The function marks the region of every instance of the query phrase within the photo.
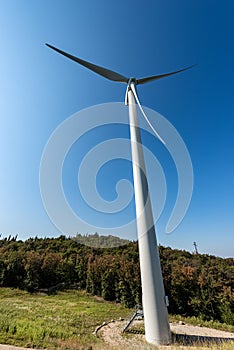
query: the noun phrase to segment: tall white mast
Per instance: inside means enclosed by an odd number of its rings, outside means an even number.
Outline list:
[[[169,344],[171,340],[170,327],[169,327],[167,307],[162,276],[158,249],[152,212],[150,197],[146,175],[146,171],[141,139],[136,103],[131,86],[128,89],[127,95],[129,110],[130,131],[132,158],[133,173],[135,196],[136,215],[140,263],[142,290],[142,299],[144,316],[145,332],[146,340],[150,343],[157,345]]]

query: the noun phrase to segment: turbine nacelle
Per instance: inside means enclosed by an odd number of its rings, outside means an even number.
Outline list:
[[[132,85],[130,84],[132,83],[134,83],[132,84],[137,85],[137,79],[135,77],[131,77],[130,79],[129,77],[128,86]]]

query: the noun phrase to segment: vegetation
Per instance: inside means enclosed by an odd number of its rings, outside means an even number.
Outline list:
[[[11,288],[0,288],[0,343],[37,348],[58,349],[63,350],[67,349],[72,350],[89,350],[93,349],[100,350],[110,349],[109,345],[104,343],[102,339],[93,335],[94,330],[105,321],[109,321],[112,319],[127,318],[133,312],[119,304],[104,301],[103,299],[93,296],[89,296],[83,291],[78,291],[72,290],[51,295],[33,293]],[[225,325],[212,322],[204,321],[193,318],[186,318],[179,316],[172,316],[169,321],[174,321],[183,320],[185,323],[198,324],[224,329]],[[201,346],[195,343],[193,349],[210,349],[229,350],[233,349],[233,342],[221,343],[217,345],[213,345],[207,342]],[[135,333],[123,334],[122,337],[132,339],[135,345]],[[147,345],[143,343],[142,348],[150,350],[156,350],[158,347]],[[119,345],[113,349],[121,350],[127,348]],[[173,349],[181,349],[180,342],[178,345],[174,344]],[[234,326],[226,326],[230,331],[234,331]],[[135,330],[139,333],[138,326]]]
[[[120,305],[108,302],[89,296],[85,293],[80,291],[73,291],[61,292],[52,296],[33,294],[15,289],[4,288],[0,288],[0,343],[4,343],[28,347],[55,349],[87,349],[91,344],[97,346],[102,343],[100,339],[94,336],[92,333],[98,325],[102,324],[104,320],[117,319],[120,317],[125,317],[129,314],[129,310]]]
[[[120,303],[130,308],[141,302],[141,288],[138,249],[137,242],[133,242],[114,248],[97,249],[77,242],[77,240],[61,236],[57,238],[31,238],[25,241],[19,241],[11,237],[0,240],[0,286],[18,288],[31,292],[36,292],[43,290],[53,294],[55,285],[78,290],[85,290],[92,295],[100,296],[107,300]],[[220,321],[227,324],[234,325],[234,258],[224,259],[208,255],[192,254],[185,251],[175,250],[159,246],[165,288],[170,302],[169,313],[190,317],[194,316],[206,320]],[[90,243],[100,242],[100,237],[96,234],[85,237]]]

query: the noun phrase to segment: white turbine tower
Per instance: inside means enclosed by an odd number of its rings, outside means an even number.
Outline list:
[[[170,76],[188,69],[192,66],[176,71],[168,73],[139,79],[133,78],[128,78],[120,74],[105,68],[98,66],[69,54],[48,44],[45,44],[50,48],[80,64],[100,75],[110,80],[127,84],[127,88],[125,102],[129,107],[130,132],[134,183],[136,214],[140,262],[142,290],[142,301],[144,314],[145,332],[146,340],[150,343],[157,345],[169,344],[171,341],[171,334],[168,320],[167,303],[164,288],[155,230],[147,179],[139,125],[136,105],[137,103],[147,122],[161,142],[165,145],[164,141],[153,127],[143,110],[137,95],[136,89],[136,85],[143,84],[155,80]]]

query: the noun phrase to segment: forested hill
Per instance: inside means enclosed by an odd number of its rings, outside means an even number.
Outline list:
[[[25,289],[31,292],[35,292],[41,289],[47,289],[58,284],[64,285],[68,288],[76,288],[83,289],[92,294],[101,296],[107,300],[124,303],[127,307],[132,307],[141,302],[141,289],[138,250],[137,242],[133,242],[114,248],[107,248],[103,249],[90,247],[77,242],[77,240],[61,236],[57,238],[31,238],[25,241],[19,241],[15,238],[0,239],[0,286]],[[191,253],[159,246],[165,289],[170,301],[169,312],[173,314],[180,314],[188,316],[200,316],[206,319],[214,319],[228,323],[234,324],[234,258],[223,259],[218,257]],[[96,238],[100,244],[100,237],[85,236],[94,243]]]
[[[76,241],[78,243],[84,244],[91,247],[102,248],[117,247],[128,244],[131,242],[129,240],[120,238],[115,236],[109,235],[108,236],[100,235],[97,233],[93,234],[88,234],[84,235],[78,234],[74,237],[72,239]]]

